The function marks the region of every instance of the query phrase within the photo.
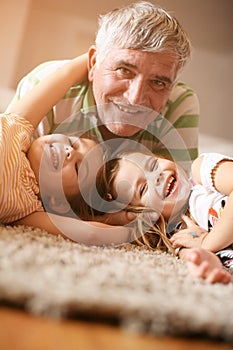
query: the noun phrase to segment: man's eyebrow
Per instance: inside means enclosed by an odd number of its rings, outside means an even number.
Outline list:
[[[168,83],[171,84],[172,82],[170,78],[166,76],[155,75],[154,78],[155,79],[157,79]]]
[[[132,68],[137,69],[137,66],[125,60],[120,60],[118,61],[117,61],[115,65],[118,66],[122,65]]]

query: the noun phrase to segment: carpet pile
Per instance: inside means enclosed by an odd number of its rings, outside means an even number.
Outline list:
[[[145,332],[156,335],[201,336],[233,342],[233,282],[227,285],[216,284],[211,285],[206,282],[189,276],[185,262],[165,253],[150,251],[146,249],[130,245],[118,247],[89,247],[75,243],[58,236],[54,236],[38,229],[19,227],[0,227],[0,303],[24,308],[29,312],[34,314],[57,318],[82,318],[104,322],[112,322],[137,332]]]

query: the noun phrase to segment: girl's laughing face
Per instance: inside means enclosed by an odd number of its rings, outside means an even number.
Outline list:
[[[184,170],[173,162],[169,160],[161,158],[157,158],[153,155],[148,155],[135,152],[124,156],[120,161],[118,173],[117,173],[114,184],[115,190],[119,199],[125,203],[136,206],[149,207],[155,209],[158,213],[162,213],[165,219],[168,220],[179,212],[186,204],[190,194],[190,183]]]

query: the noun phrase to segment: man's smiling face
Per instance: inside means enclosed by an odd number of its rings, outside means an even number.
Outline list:
[[[101,122],[114,134],[121,136],[131,136],[140,130],[145,128],[151,121],[155,119],[155,115],[150,111],[160,112],[164,107],[176,79],[178,65],[178,61],[169,53],[151,53],[138,50],[124,49],[119,49],[115,48],[107,51],[105,57],[98,57],[94,48],[92,47],[89,52],[89,79],[93,84],[93,90],[97,106],[107,105],[111,104],[111,108],[107,106],[107,111],[112,113],[102,113],[100,116]]]

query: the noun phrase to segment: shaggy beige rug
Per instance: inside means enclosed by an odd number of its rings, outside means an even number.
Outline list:
[[[31,313],[60,318],[71,317],[98,320],[102,322],[112,322],[139,332],[148,332],[152,334],[159,334],[193,336],[201,336],[220,339],[233,342],[233,282],[228,285],[211,284],[192,278],[188,275],[185,263],[165,253],[149,251],[145,249],[123,247],[119,248],[109,247],[87,247],[46,233],[39,230],[23,227],[0,227],[0,300],[2,305],[6,303],[15,306],[23,307]]]

